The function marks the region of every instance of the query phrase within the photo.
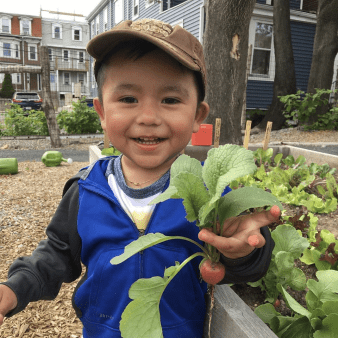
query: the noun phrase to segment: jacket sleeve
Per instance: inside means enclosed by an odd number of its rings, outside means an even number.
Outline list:
[[[266,226],[260,229],[262,234],[266,241],[266,243],[263,247],[258,249],[254,249],[250,254],[244,257],[236,259],[230,259],[222,255],[221,256],[221,262],[225,265],[226,273],[224,279],[218,284],[233,283],[244,283],[257,281],[265,275],[269,267],[272,255],[273,247],[274,249],[275,244],[271,236],[270,229]]]
[[[77,180],[73,181],[71,184],[67,182],[63,197],[46,231],[47,238],[41,241],[31,256],[17,258],[11,266],[8,273],[8,280],[2,284],[6,285],[13,290],[16,295],[18,300],[18,306],[6,315],[9,317],[21,311],[31,302],[41,300],[50,300],[56,297],[60,289],[63,282],[70,283],[79,277],[81,273],[81,263],[80,259],[81,249],[81,239],[77,231],[77,226],[78,202],[79,194]]]

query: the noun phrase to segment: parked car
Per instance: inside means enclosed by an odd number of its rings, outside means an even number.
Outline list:
[[[13,104],[17,104],[22,107],[24,111],[29,110],[41,110],[42,103],[43,101],[39,94],[36,92],[15,92],[13,96],[12,101]]]

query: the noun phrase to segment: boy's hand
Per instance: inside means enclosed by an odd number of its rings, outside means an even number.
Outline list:
[[[17,298],[15,294],[10,288],[5,285],[0,285],[0,325],[2,325],[3,324],[4,316],[9,312],[14,309],[17,305]]]
[[[218,235],[213,233],[211,229],[202,229],[198,235],[199,239],[215,247],[225,256],[231,259],[235,259],[249,255],[255,248],[262,248],[265,244],[265,240],[260,232],[260,228],[278,220],[281,213],[279,207],[275,205],[270,210],[252,214],[230,218],[225,221],[223,227],[223,234]],[[218,232],[220,232],[220,228],[219,226]]]

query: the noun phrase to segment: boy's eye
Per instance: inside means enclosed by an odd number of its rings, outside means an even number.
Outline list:
[[[161,102],[168,104],[176,104],[180,102],[178,99],[172,98],[166,98]]]
[[[137,103],[137,102],[136,98],[132,97],[126,97],[122,98],[118,101],[125,103]]]

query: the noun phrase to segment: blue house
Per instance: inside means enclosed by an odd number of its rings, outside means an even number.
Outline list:
[[[205,9],[204,0],[102,0],[87,17],[89,24],[91,38],[100,33],[108,30],[124,20],[136,20],[140,18],[151,18],[165,21],[173,26],[180,25],[194,35],[203,45],[203,34],[205,26]],[[275,58],[273,44],[273,0],[257,0],[250,23],[249,44],[253,46],[250,61],[250,68],[247,87],[247,109],[267,109],[272,100],[275,71]],[[290,0],[290,12],[292,39],[295,63],[296,81],[297,88],[306,91],[311,66],[313,46],[316,24],[316,18],[317,0]],[[94,98],[98,94],[92,69],[93,64],[91,61],[91,93]],[[338,56],[335,63],[334,82],[337,78]]]

